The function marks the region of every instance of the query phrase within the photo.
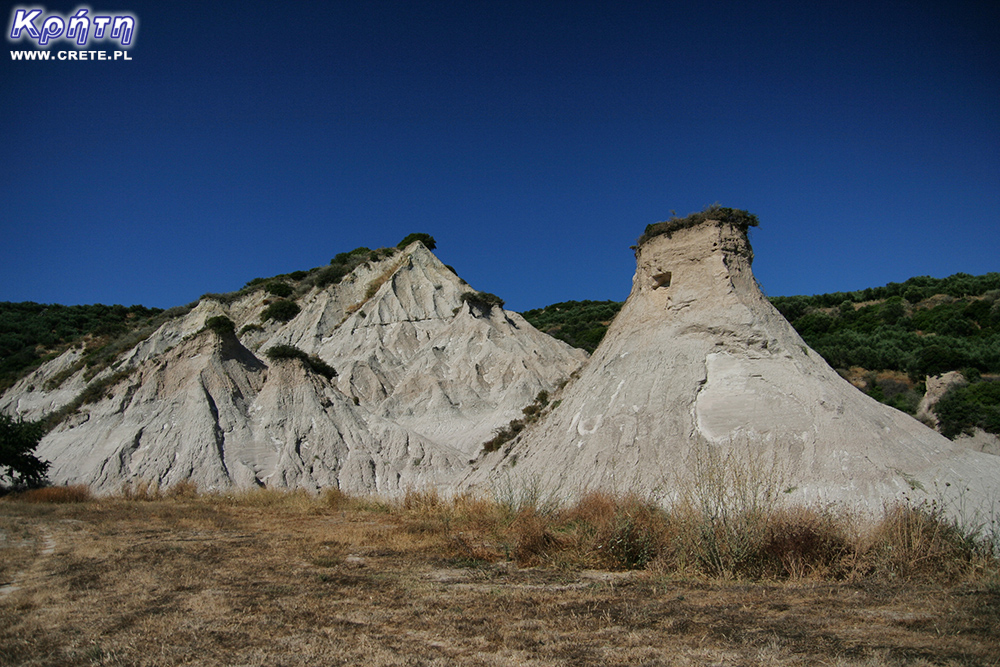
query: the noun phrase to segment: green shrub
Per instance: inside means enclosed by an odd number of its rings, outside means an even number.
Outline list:
[[[336,371],[316,355],[310,355],[295,346],[281,344],[270,347],[264,354],[273,361],[280,360],[297,359],[303,362],[307,368],[313,372],[323,376],[330,380],[337,376]]]
[[[294,359],[300,359],[305,360],[308,355],[302,350],[294,346],[282,344],[278,344],[271,347],[266,350],[265,355],[271,360]]]
[[[262,322],[271,319],[281,322],[287,322],[294,318],[300,311],[300,307],[294,302],[282,299],[272,303],[262,312]]]
[[[205,329],[215,332],[217,335],[222,336],[227,334],[231,334],[235,332],[235,323],[229,318],[225,316],[214,316],[207,319],[205,323]]]
[[[349,273],[342,265],[338,264],[329,266],[319,270],[314,278],[313,283],[317,288],[322,288],[330,285],[337,284]]]
[[[286,283],[275,281],[274,282],[270,282],[265,285],[265,290],[269,293],[279,297],[290,297],[293,293],[293,288]]]
[[[261,331],[264,329],[260,324],[250,323],[241,328],[238,335],[242,336],[248,333],[257,331]]]
[[[934,410],[940,421],[942,434],[952,439],[963,433],[970,433],[977,427],[994,434],[1000,435],[1000,381],[981,380],[964,386],[953,386],[938,402]]]
[[[485,292],[476,292],[468,291],[461,294],[460,298],[462,302],[465,302],[482,310],[488,312],[495,306],[503,308],[504,304],[504,300],[493,294]]]
[[[349,252],[339,253],[331,260],[330,265],[345,265],[350,263],[356,258],[360,258],[365,259],[371,256],[372,250],[369,248],[361,246]]]
[[[637,241],[637,245],[641,245],[653,238],[660,235],[670,236],[673,232],[697,226],[709,221],[732,224],[745,233],[752,227],[759,226],[759,218],[745,210],[722,207],[716,203],[699,212],[693,213],[683,218],[673,217],[666,221],[651,224],[647,226],[644,233]]]
[[[420,241],[429,250],[434,250],[436,247],[435,239],[430,235],[425,233],[411,233],[404,238],[397,244],[397,248],[403,249],[415,241]]]

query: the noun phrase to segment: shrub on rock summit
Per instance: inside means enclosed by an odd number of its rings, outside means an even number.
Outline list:
[[[664,221],[647,225],[644,233],[638,240],[637,245],[641,245],[653,238],[660,235],[670,236],[673,232],[697,226],[708,221],[713,221],[732,224],[745,233],[749,228],[759,226],[759,220],[756,215],[752,214],[745,210],[722,207],[717,204],[713,204],[702,211],[693,213],[684,218],[674,217]]]
[[[421,241],[428,250],[434,250],[436,247],[436,243],[434,239],[431,235],[424,233],[411,233],[403,239],[397,244],[397,247],[402,249],[416,241]]]

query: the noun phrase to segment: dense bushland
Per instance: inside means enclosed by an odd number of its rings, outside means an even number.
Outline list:
[[[526,311],[521,314],[536,328],[575,347],[581,348],[592,354],[603,337],[608,327],[622,306],[623,302],[586,300],[561,302],[540,308]]]
[[[5,389],[26,373],[87,336],[87,351],[94,352],[111,340],[140,328],[163,310],[141,306],[97,305],[67,306],[26,302],[17,303],[3,302],[0,306],[0,390]]]
[[[813,296],[774,297],[771,301],[806,341],[835,368],[889,369],[907,372],[914,378],[965,368],[1000,374],[1000,272],[981,276],[959,274],[943,279],[920,277],[878,288]]]

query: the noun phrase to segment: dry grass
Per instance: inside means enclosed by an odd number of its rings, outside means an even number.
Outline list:
[[[332,490],[318,496],[265,490],[200,497],[190,488],[181,493],[145,490],[141,501],[122,497],[53,502],[38,494],[0,500],[0,582],[17,586],[0,593],[0,665],[595,665],[977,665],[1000,664],[1000,579],[990,550],[927,509],[890,508],[878,524],[861,526],[828,511],[802,509],[767,512],[746,557],[717,573],[711,555],[735,546],[698,547],[700,535],[712,535],[703,515],[678,508],[668,513],[640,498],[594,493],[565,509],[532,502],[510,503],[470,496],[445,499],[432,492],[413,491],[397,502],[351,497]]]

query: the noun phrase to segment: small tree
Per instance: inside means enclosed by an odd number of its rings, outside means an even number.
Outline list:
[[[26,422],[20,419],[16,420],[7,415],[0,415],[0,482],[10,488],[17,488],[39,486],[44,483],[46,473],[50,464],[37,458],[33,453],[44,433],[42,425],[37,422]]]

